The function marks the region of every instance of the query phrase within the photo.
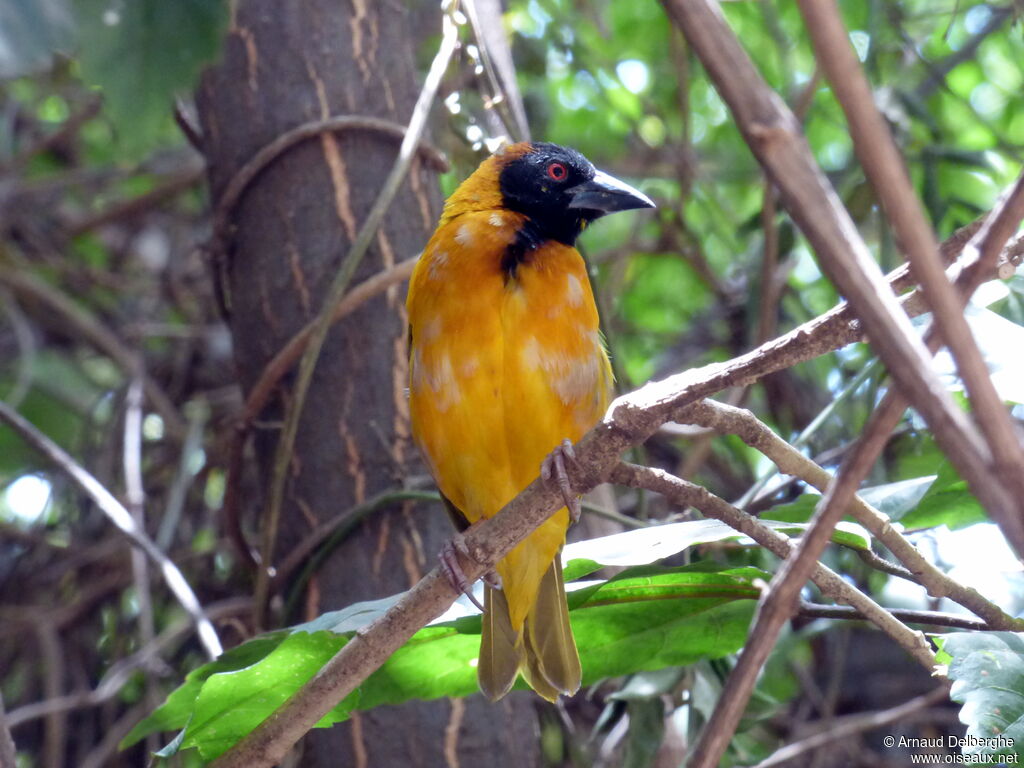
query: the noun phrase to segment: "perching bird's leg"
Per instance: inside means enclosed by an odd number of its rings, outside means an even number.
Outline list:
[[[578,522],[581,514],[581,503],[579,497],[573,494],[565,466],[567,460],[575,465],[576,457],[572,442],[566,438],[543,461],[541,467],[541,478],[545,481],[554,480],[563,497],[573,523]]]
[[[484,608],[474,595],[472,591],[472,587],[466,576],[458,559],[458,554],[473,560],[462,533],[457,533],[444,544],[439,554],[439,559],[441,568],[453,588],[466,595],[470,602],[484,613]],[[496,572],[490,571],[481,576],[485,583],[494,588],[500,588],[501,582]]]

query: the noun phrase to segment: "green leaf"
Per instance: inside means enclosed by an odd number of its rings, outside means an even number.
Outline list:
[[[628,570],[610,580],[584,586],[569,594],[570,614],[587,685],[609,677],[686,664],[735,652],[744,642],[758,591],[752,582],[767,575],[753,568],[718,570],[702,565],[682,568],[647,567]],[[136,727],[123,743],[125,747],[154,732],[185,729],[182,748],[196,747],[205,760],[221,754],[261,722],[342,647],[361,622],[370,622],[381,608],[381,600],[324,616],[315,622],[256,638],[192,673],[181,688],[172,693],[165,704]],[[411,700],[468,695],[477,691],[476,668],[481,620],[477,614],[431,625],[418,632],[358,689],[317,724],[320,728],[345,720],[354,711]],[[341,635],[319,627],[349,627]]]
[[[108,0],[74,0],[80,32],[80,58],[84,80],[102,89],[105,99],[105,108],[117,129],[124,147],[135,152],[151,147],[170,123],[173,98],[177,93],[192,90],[201,68],[217,55],[227,16],[226,4],[219,0],[128,0],[114,5]]]
[[[967,726],[966,742],[963,746],[964,754],[982,754],[1017,755],[1018,761],[1024,752],[1024,635],[1006,632],[950,633],[944,636],[943,651],[953,658],[949,666],[949,676],[952,681],[951,698],[963,704],[959,719]]]
[[[821,499],[821,494],[810,492],[805,492],[791,502],[772,507],[770,513],[773,519],[789,523],[805,523],[811,518],[818,503]]]
[[[286,638],[288,632],[284,630],[258,636],[241,645],[227,651],[214,661],[206,664],[188,674],[184,683],[171,693],[163,704],[146,718],[137,724],[122,741],[120,745],[122,749],[131,746],[152,733],[180,730],[188,724],[197,698],[205,682],[214,674],[235,671],[250,666],[266,656]]]
[[[266,657],[255,665],[237,671],[214,674],[203,685],[195,704],[193,715],[186,728],[182,748],[197,747],[204,759],[210,759],[224,752],[252,730],[318,671],[322,665],[348,641],[346,637],[325,632],[305,633],[292,633]],[[349,698],[350,706],[335,708],[318,726],[331,724],[345,718],[352,706]]]
[[[898,520],[915,508],[926,494],[936,479],[937,475],[929,475],[921,477],[912,478],[863,489],[857,493],[864,501],[888,516],[893,520]]]
[[[929,528],[945,525],[953,531],[988,519],[984,509],[949,462],[944,460],[935,479],[915,509],[898,518],[907,529],[918,529]]]
[[[697,520],[638,529],[605,537],[570,544],[563,550],[563,561],[571,568],[575,567],[573,561],[577,559],[599,563],[605,566],[634,566],[657,561],[678,553],[694,545],[729,540],[743,540],[745,536],[723,522],[712,520]],[[833,542],[857,549],[866,550],[870,545],[870,535],[858,525],[843,522],[833,534]],[[773,520],[759,520],[763,525],[788,534],[798,534],[807,529],[807,524]]]
[[[923,529],[945,525],[953,530],[989,520],[983,508],[950,464],[943,459],[937,475],[927,475],[863,489],[858,493],[865,501],[909,529]],[[793,502],[772,508],[770,514],[779,521],[802,522],[810,519],[821,496],[814,493],[805,493]],[[852,544],[843,539],[846,533],[860,532],[865,543],[868,535],[860,529],[838,530],[832,540],[861,549],[860,542]]]

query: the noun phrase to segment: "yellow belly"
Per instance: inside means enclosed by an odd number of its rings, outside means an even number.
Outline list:
[[[510,279],[500,260],[521,219],[510,213],[476,212],[454,218],[435,233],[414,273],[408,305],[411,330],[410,397],[413,433],[443,494],[472,522],[493,515],[536,477],[544,457],[565,438],[576,441],[601,418],[607,405],[612,373],[599,335],[597,314],[582,258],[574,248],[551,242],[529,253]],[[498,564],[514,628],[519,629],[534,599],[541,578],[564,541],[569,516],[563,508]]]

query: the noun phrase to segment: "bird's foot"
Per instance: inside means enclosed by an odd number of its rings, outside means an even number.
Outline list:
[[[474,606],[484,613],[484,607],[473,594],[472,586],[466,576],[459,560],[459,555],[471,560],[472,558],[462,533],[456,533],[452,538],[445,542],[439,554],[440,567],[453,589],[464,594]],[[490,572],[483,577],[486,583],[490,583],[487,578],[492,577],[496,578],[496,574]]]
[[[487,572],[481,577],[487,586],[493,589],[502,589],[502,581],[497,571],[493,570]]]
[[[573,493],[566,469],[567,462],[576,467],[576,456],[571,440],[565,439],[543,461],[541,467],[541,478],[547,482],[554,482],[561,493],[573,523],[578,522],[581,514],[581,503],[579,497]]]

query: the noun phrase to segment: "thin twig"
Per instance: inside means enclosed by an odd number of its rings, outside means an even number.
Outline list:
[[[881,113],[849,39],[835,0],[798,0],[814,45],[817,59],[830,80],[834,95],[846,114],[855,151],[885,211],[899,243],[920,282],[927,303],[932,309],[935,327],[942,341],[948,346],[969,395],[975,417],[990,448],[979,455],[994,462],[991,479],[1003,486],[1009,498],[1019,500],[1008,508],[998,506],[990,510],[1019,556],[1024,557],[1024,511],[1019,504],[1024,498],[1024,449],[994,384],[962,310],[962,302],[937,257],[937,242],[911,183],[902,158]],[[901,386],[907,396],[913,393]]]
[[[610,478],[612,482],[637,488],[641,487],[657,492],[679,506],[693,506],[705,516],[721,521],[750,537],[759,544],[787,562],[802,538],[795,541],[764,525],[754,517],[732,506],[706,489],[658,469],[622,462],[612,471]],[[931,671],[933,664],[932,654],[921,633],[908,629],[888,611],[826,566],[815,562],[810,579],[828,596],[849,604],[858,610],[866,620],[871,621],[902,647],[917,661]]]
[[[521,93],[518,86],[511,48],[506,29],[502,22],[502,3],[498,0],[469,0],[464,4],[470,22],[487,78],[490,82],[492,94],[488,101],[490,106],[499,116],[509,137],[514,141],[530,140],[529,126]]]
[[[931,365],[926,349],[885,283],[861,236],[813,157],[793,115],[763,80],[723,17],[719,5],[709,0],[662,0],[672,18],[682,28],[733,115],[750,148],[775,181],[784,204],[811,244],[825,273],[854,307],[873,345],[900,388],[911,397],[934,434],[939,445],[972,486],[985,507],[1008,519],[1018,504],[992,476],[992,468],[986,460],[988,449],[973,425],[953,401]],[[1020,541],[1024,552],[1024,520],[1020,521]]]
[[[148,192],[113,204],[98,211],[69,222],[66,226],[66,235],[72,238],[112,222],[130,218],[150,210],[167,200],[173,198],[194,186],[203,178],[205,168],[200,164],[195,164],[169,176]]]
[[[856,554],[865,564],[874,569],[899,578],[921,585],[921,579],[910,570],[899,564],[893,563],[871,550],[857,550]]]
[[[137,365],[137,374],[132,377],[126,394],[123,437],[123,465],[126,505],[138,530],[146,532],[145,511],[145,495],[142,466],[143,396],[141,381],[141,359]],[[152,642],[155,635],[155,627],[151,583],[147,557],[141,549],[132,546],[130,554],[135,594],[138,605],[139,633],[140,644],[145,647]],[[144,700],[153,708],[158,704],[156,681],[151,670],[146,668]]]
[[[354,130],[370,131],[402,141],[404,147],[407,127],[382,118],[363,116],[340,115],[324,119],[307,122],[282,134],[260,149],[235,173],[219,197],[213,218],[214,248],[222,247],[230,225],[231,214],[245,192],[257,176],[286,151],[297,144],[328,133],[336,133]],[[441,172],[448,171],[448,165],[442,153],[426,141],[418,137],[414,147],[432,167]]]
[[[910,541],[891,526],[888,517],[855,496],[846,510],[909,569],[911,578],[925,587],[932,597],[947,597],[981,617],[990,627],[1024,632],[1024,621],[1013,618],[974,589],[960,584],[929,562]],[[686,407],[677,417],[721,433],[735,435],[773,461],[782,473],[799,478],[824,493],[832,479],[831,474],[785,441],[749,411],[708,400]]]
[[[59,468],[85,493],[90,497],[113,524],[129,538],[134,545],[142,549],[158,567],[171,592],[192,618],[196,626],[200,640],[209,658],[213,659],[220,655],[222,648],[215,630],[192,589],[178,567],[159,549],[139,526],[125,507],[93,476],[60,447],[5,403],[0,402],[0,420],[11,426],[25,441]]]
[[[889,613],[904,623],[925,625],[929,626],[980,631],[994,628],[980,620],[961,615],[934,611],[889,608]],[[858,610],[850,606],[834,605],[822,605],[804,602],[801,603],[796,615],[805,618],[818,618],[848,620],[863,620],[867,619]]]
[[[942,686],[890,709],[869,713],[829,719],[826,729],[814,735],[782,747],[765,760],[752,768],[773,768],[795,759],[806,753],[823,747],[840,740],[868,731],[874,730],[893,723],[907,723],[913,721],[916,714],[934,705],[944,702],[948,696],[948,687]]]
[[[194,401],[185,405],[185,411],[188,427],[181,449],[177,469],[166,497],[166,504],[160,519],[160,524],[156,537],[156,543],[164,552],[169,549],[178,531],[178,527],[185,505],[187,493],[197,471],[192,467],[195,455],[202,451],[204,432],[208,417],[206,402]]]
[[[99,705],[117,695],[133,678],[136,670],[151,666],[174,645],[182,640],[195,622],[189,619],[173,623],[133,654],[117,661],[108,668],[95,688],[27,704],[9,713],[8,720],[12,728],[50,715]],[[215,619],[241,614],[251,608],[251,598],[233,598],[208,606],[208,615]]]
[[[179,96],[175,101],[173,115],[175,122],[192,148],[201,153],[204,152],[204,139],[201,128],[195,118],[195,105],[191,100],[187,102]]]
[[[279,525],[286,481],[305,400],[320,353],[332,323],[336,308],[343,298],[354,273],[370,245],[392,201],[407,173],[420,140],[439,85],[458,42],[458,29],[454,14],[455,0],[444,15],[442,40],[413,110],[393,167],[332,282],[316,320],[300,362],[284,423],[275,448],[261,545],[262,563],[258,571],[255,593],[257,626],[261,625],[269,584],[269,568]]]
[[[4,265],[0,270],[0,282],[10,287],[14,293],[41,304],[51,313],[62,320],[77,334],[112,360],[128,379],[135,374],[137,357],[120,339],[115,332],[102,323],[100,319],[76,303],[63,293],[27,270]],[[150,376],[144,374],[143,383],[147,398],[164,421],[166,432],[179,439],[184,433],[184,423],[173,402],[164,389]]]
[[[946,79],[951,72],[962,63],[976,59],[979,48],[983,42],[1013,18],[1015,9],[1013,2],[1005,5],[990,5],[983,26],[963,42],[951,53],[936,61],[926,54],[916,45],[908,45],[905,50],[912,52],[927,69],[927,76],[915,89],[913,93],[914,99],[921,103],[927,102],[933,91],[940,85],[948,86]]]
[[[48,700],[62,695],[67,674],[66,664],[67,658],[62,651],[55,626],[40,621],[35,627],[38,653],[41,658],[40,670],[43,681],[43,694]],[[41,752],[41,763],[48,766],[60,764],[62,756],[66,754],[68,718],[63,710],[47,713],[43,727],[43,746]]]

